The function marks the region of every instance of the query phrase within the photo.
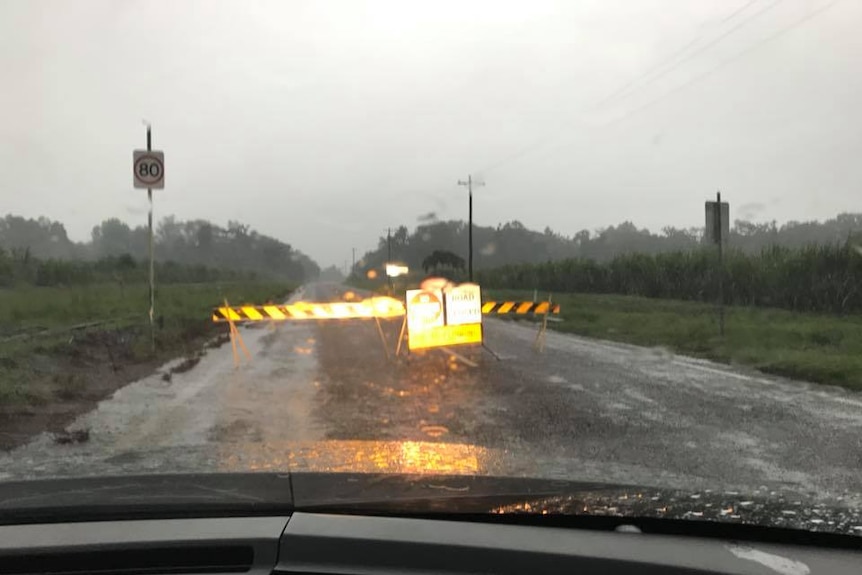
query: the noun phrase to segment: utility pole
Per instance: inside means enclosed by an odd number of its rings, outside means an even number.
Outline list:
[[[356,260],[356,247],[352,248],[352,265],[350,274],[353,275],[355,274]]]
[[[387,263],[386,261],[387,268],[391,263],[392,254],[391,251],[391,228],[387,228]],[[393,284],[392,277],[388,274],[388,269],[384,269],[388,280],[389,295],[391,296],[393,291]]]
[[[472,195],[472,189],[474,185],[478,187],[482,186],[485,184],[480,182],[474,183],[472,180],[472,175],[468,175],[467,181],[458,180],[458,185],[467,186],[468,190],[468,273],[469,281],[473,282],[473,241],[472,234],[473,230],[472,217],[473,210]]]

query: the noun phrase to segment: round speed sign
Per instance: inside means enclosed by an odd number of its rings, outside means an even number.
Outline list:
[[[163,152],[157,151],[134,151],[133,172],[135,188],[164,188],[164,156]]]

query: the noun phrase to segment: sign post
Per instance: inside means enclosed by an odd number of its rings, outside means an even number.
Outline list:
[[[705,239],[717,243],[718,255],[718,291],[719,333],[723,337],[725,332],[724,301],[724,284],[723,245],[729,238],[729,203],[721,201],[721,193],[717,192],[715,202],[706,201],[706,216]]]
[[[164,153],[160,151],[153,151],[151,143],[151,126],[147,123],[147,150],[133,150],[133,179],[135,188],[147,188],[149,205],[148,222],[149,281],[149,308],[148,312],[151,336],[151,350],[155,353],[154,300],[154,261],[153,238],[153,202],[152,189],[164,189]]]

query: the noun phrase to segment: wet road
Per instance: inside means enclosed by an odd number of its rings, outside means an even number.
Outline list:
[[[648,349],[549,333],[543,354],[532,349],[537,327],[529,323],[487,320],[486,343],[502,357],[499,361],[481,349],[461,349],[469,364],[437,350],[388,361],[374,322],[358,320],[298,322],[241,329],[253,360],[234,370],[230,344],[208,352],[194,369],[164,382],[160,373],[129,385],[69,427],[90,430],[88,442],[59,446],[47,435],[0,457],[0,478],[191,471],[282,470],[287,469],[469,473],[575,479],[696,490],[712,489],[748,493],[777,491],[858,504],[862,490],[862,396],[835,389],[788,381]],[[346,295],[344,286],[313,283],[292,299],[325,300]],[[401,320],[382,321],[390,352],[394,347]]]

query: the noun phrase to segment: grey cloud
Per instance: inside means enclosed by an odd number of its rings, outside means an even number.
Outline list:
[[[5,81],[0,96],[0,193],[5,211],[62,220],[75,239],[84,239],[101,219],[127,216],[130,225],[144,224],[144,215],[126,209],[139,190],[130,189],[130,150],[143,146],[142,116],[154,123],[154,145],[167,153],[167,188],[156,197],[156,214],[222,222],[238,218],[303,250],[325,266],[375,245],[384,228],[414,222],[423,213],[466,219],[466,202],[456,180],[481,169],[486,187],[476,194],[476,222],[487,225],[518,219],[531,227],[572,233],[632,220],[640,227],[700,225],[703,200],[719,189],[734,206],[768,205],[770,220],[824,218],[858,206],[862,77],[856,72],[862,52],[857,40],[862,3],[842,2],[802,24],[794,24],[816,7],[807,2],[782,2],[658,79],[635,82],[623,97],[597,104],[691,44],[701,46],[729,29],[722,21],[744,2],[674,0],[569,2],[564,0],[403,2],[399,0],[298,2],[181,0],[162,3],[85,0],[73,3],[7,0],[0,4],[0,67]],[[759,46],[766,38],[785,30],[779,38]]]

